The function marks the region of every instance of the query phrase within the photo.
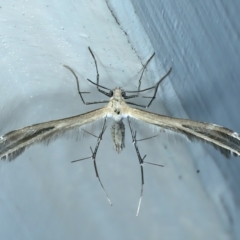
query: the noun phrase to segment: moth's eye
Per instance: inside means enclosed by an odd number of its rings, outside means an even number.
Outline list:
[[[123,90],[121,94],[123,98],[126,97],[126,94]]]
[[[113,96],[113,92],[114,91],[110,90],[109,95],[109,97],[112,97]]]

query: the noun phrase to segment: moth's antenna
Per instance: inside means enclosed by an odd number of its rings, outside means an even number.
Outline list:
[[[93,58],[95,64],[96,72],[97,73],[96,77],[97,85],[96,83],[98,89],[99,81],[99,75],[97,63],[95,56],[92,51],[90,47],[88,47],[88,49],[90,52]]]
[[[138,89],[138,93],[140,91],[141,83],[142,78],[145,70],[148,64],[154,56],[155,55],[155,51],[152,55],[147,61],[144,65],[142,71],[139,81]]]
[[[126,91],[124,92],[133,93],[138,93],[143,91],[145,90],[140,90],[141,85],[141,81],[146,68],[153,57],[154,57],[155,53],[154,52],[151,56],[143,66],[142,71],[140,77],[138,81],[139,85],[138,83],[138,90],[132,91]]]
[[[154,52],[151,57],[148,60],[143,67],[143,68],[139,81],[138,91],[123,91],[123,98],[126,99],[134,98],[138,97],[140,92],[143,92],[149,90],[154,89],[154,93],[152,97],[144,97],[147,98],[151,98],[150,102],[146,105],[142,105],[126,101],[128,104],[144,108],[148,108],[156,97],[156,94],[159,86],[163,79],[171,72],[171,67],[169,70],[154,86],[141,90],[140,89],[142,76],[147,66],[155,54]],[[110,89],[101,85],[99,85],[99,73],[96,59],[90,47],[88,47],[89,50],[93,58],[95,64],[96,72],[96,79],[97,83],[95,83],[89,79],[87,79],[88,81],[97,86],[98,91],[105,95],[109,97],[113,97],[113,91]],[[80,86],[78,78],[76,74],[73,69],[66,65],[62,65],[71,71],[75,78],[77,83],[77,87],[79,95],[82,101],[85,105],[96,104],[103,103],[107,103],[109,102],[105,100],[101,101],[87,102],[83,99],[82,93],[90,93],[88,92],[81,92],[80,90]],[[138,94],[134,95],[127,96],[126,93],[136,93]],[[99,88],[101,88],[105,89],[110,91],[108,92],[107,92]]]
[[[141,92],[140,89],[141,85],[141,81],[145,70],[148,64],[151,60],[155,54],[154,52],[152,55],[143,66],[142,71],[140,77],[138,81],[139,82],[138,89],[137,91],[124,91],[125,93],[138,93],[136,94],[138,95],[126,96],[126,94],[125,95],[124,99],[135,98],[139,96],[139,92]],[[141,107],[141,105],[136,105],[139,106]],[[134,103],[133,105],[135,105]]]
[[[150,103],[149,101],[148,105],[142,105],[130,102],[126,102],[126,103],[137,106],[145,108],[148,108],[156,97],[156,95],[158,88],[160,84],[168,75],[171,71],[171,67],[168,71],[154,86],[141,90],[140,89],[141,85],[141,81],[146,68],[153,57],[154,57],[155,53],[154,52],[144,65],[142,71],[141,75],[138,82],[139,82],[138,86],[138,90],[136,91],[124,91],[124,93],[137,93],[137,95],[127,96],[124,97],[124,99],[132,98],[137,97],[138,97],[140,92],[144,92],[149,90],[154,89],[154,93],[152,97],[144,97],[147,98],[151,98]]]
[[[112,97],[112,90],[109,89],[100,85],[99,84],[99,75],[97,63],[95,56],[93,53],[93,52],[89,46],[88,48],[93,58],[95,64],[96,72],[97,76],[96,74],[96,79],[97,83],[95,84],[97,87],[98,91],[105,95],[109,97]],[[99,88],[100,87],[101,87],[105,89],[110,90],[110,92],[109,93],[104,91]],[[89,81],[94,84],[90,79],[86,79]]]
[[[100,88],[106,89],[110,91],[112,91],[112,90],[99,84],[95,83],[89,79],[87,79],[88,81],[94,85],[98,86],[96,87],[102,87]]]
[[[149,101],[148,105],[141,105],[130,102],[125,101],[127,102],[126,103],[137,106],[145,108],[147,108],[151,105],[153,101],[156,97],[156,95],[158,88],[160,84],[168,75],[171,71],[171,67],[166,74],[153,86],[142,90],[136,91],[126,91],[124,92],[132,93],[136,92],[140,93],[138,92],[143,92],[149,90],[154,89],[154,93],[152,97],[144,97],[147,98],[151,98],[150,103]]]
[[[159,80],[153,88],[156,88],[154,90],[154,94],[151,98],[150,96],[151,99],[149,103],[146,108],[148,108],[151,104],[152,103],[156,96],[157,91],[160,84],[168,75],[169,74],[170,74],[172,68],[170,68],[166,74]],[[148,89],[144,89],[147,90],[152,89],[150,88]],[[144,98],[148,98],[150,97],[146,97]]]
[[[74,76],[76,80],[77,85],[77,89],[80,97],[82,101],[85,105],[96,104],[103,103],[107,103],[110,102],[105,100],[103,101],[87,102],[85,102],[84,97],[83,99],[82,93],[89,93],[87,92],[81,92],[80,90],[80,86],[78,78],[76,74],[72,68],[66,65],[62,65],[65,67],[69,70],[71,71],[71,72]]]
[[[133,131],[131,122],[129,117],[128,116],[128,121],[132,138],[132,141],[134,145],[136,151],[140,166],[141,172],[141,188],[139,202],[138,204],[136,216],[140,215],[139,214],[142,198],[143,193],[144,179],[144,172],[143,167],[144,163],[145,163],[162,167],[164,167],[163,165],[147,162],[144,161],[144,160],[146,156],[145,154],[143,158],[142,158],[137,145],[137,142],[140,141],[146,140],[152,138],[157,136],[155,136],[146,138],[138,140],[136,138],[137,131]]]
[[[99,146],[102,139],[102,137],[106,129],[106,119],[105,117],[101,132],[99,135],[100,136],[95,136],[94,134],[90,133],[85,130],[84,131],[97,138],[97,143],[95,149],[94,148],[94,152],[90,146],[90,148],[92,155],[89,157],[84,158],[76,160],[71,161],[71,163],[73,163],[84,160],[89,159],[91,158],[93,161],[95,172],[99,182],[105,194],[107,199],[111,206],[112,206],[112,204],[110,198],[109,198],[107,193],[101,181],[98,171],[96,161],[96,157]]]

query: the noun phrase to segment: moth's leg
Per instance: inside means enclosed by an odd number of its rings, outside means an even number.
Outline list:
[[[139,202],[138,204],[136,216],[138,216],[140,209],[141,203],[143,192],[144,178],[144,174],[143,167],[144,159],[146,156],[146,155],[142,158],[140,154],[139,150],[137,146],[136,135],[136,131],[134,132],[132,128],[131,121],[130,123],[130,119],[128,116],[128,122],[130,129],[133,143],[136,151],[140,166],[141,174],[141,188]]]
[[[155,136],[146,137],[148,138],[139,139],[135,139],[136,142],[143,141],[153,138],[159,136],[157,135],[153,135]],[[157,166],[164,167],[163,165],[149,162],[145,161],[144,162],[144,163]]]
[[[112,204],[101,181],[98,171],[96,161],[96,157],[99,146],[102,139],[102,137],[106,129],[106,119],[105,117],[101,132],[99,135],[100,136],[95,136],[95,135],[84,130],[84,131],[93,136],[97,138],[97,143],[95,147],[94,152],[90,146],[90,148],[92,155],[89,157],[84,158],[72,161],[70,162],[72,163],[84,160],[89,159],[91,158],[93,161],[95,172],[99,182],[107,198],[107,199],[111,206]]]
[[[89,102],[85,102],[84,97],[83,99],[82,93],[90,93],[88,92],[81,92],[80,89],[79,81],[77,76],[73,69],[66,65],[62,65],[65,67],[69,70],[71,71],[71,72],[74,76],[76,80],[78,93],[82,101],[85,105],[95,104],[104,103],[108,103],[108,101],[104,100],[106,101],[99,101]]]
[[[136,151],[140,166],[141,174],[141,188],[139,202],[138,204],[136,216],[138,216],[140,209],[143,192],[144,180],[144,174],[143,167],[144,163],[150,164],[152,165],[156,165],[162,167],[164,166],[162,165],[156,164],[148,162],[145,162],[144,160],[146,156],[145,154],[143,158],[142,158],[138,148],[137,143],[139,141],[146,140],[152,138],[157,136],[155,136],[146,138],[137,140],[136,137],[136,131],[133,130],[131,122],[129,116],[128,119],[128,123],[129,125],[132,138],[132,141],[134,145]]]

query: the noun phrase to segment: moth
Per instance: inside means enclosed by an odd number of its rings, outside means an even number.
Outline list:
[[[103,124],[101,132],[97,137],[98,141],[94,150],[91,149],[92,155],[87,158],[92,158],[94,163],[95,172],[101,186],[105,193],[110,204],[112,204],[104,188],[99,176],[96,163],[96,157],[97,151],[106,127],[106,119],[111,117],[114,121],[111,131],[112,137],[116,151],[120,153],[124,147],[125,127],[122,119],[126,118],[130,128],[132,138],[139,162],[141,171],[141,192],[137,210],[138,216],[142,197],[144,181],[143,164],[145,163],[163,166],[144,161],[146,155],[142,158],[137,146],[136,131],[133,130],[131,122],[132,119],[143,122],[155,127],[159,133],[163,128],[165,132],[177,133],[186,136],[190,141],[195,140],[200,140],[208,143],[213,146],[228,158],[232,154],[236,156],[240,156],[240,135],[232,130],[213,124],[203,122],[199,122],[187,119],[175,118],[154,113],[139,108],[148,108],[155,98],[159,86],[162,80],[171,72],[171,67],[167,72],[153,87],[140,90],[142,76],[148,64],[154,55],[152,55],[144,66],[140,77],[137,91],[124,91],[120,86],[112,90],[100,85],[98,68],[96,59],[90,47],[88,48],[94,60],[96,71],[96,83],[87,78],[87,80],[96,86],[98,91],[110,98],[109,101],[89,102],[85,102],[81,92],[78,78],[74,71],[68,66],[64,65],[74,76],[76,80],[79,95],[83,103],[87,105],[94,104],[105,103],[105,106],[89,112],[63,119],[36,124],[12,131],[0,137],[0,159],[5,159],[9,161],[13,160],[22,153],[27,148],[34,144],[44,142],[48,142],[55,139],[70,130],[76,130],[83,129],[88,124],[93,123],[101,119],[103,120]],[[139,93],[147,91],[153,89],[154,93],[148,105],[145,106],[126,101],[128,99],[138,97]],[[88,159],[84,158],[72,162]],[[134,104],[136,107],[129,106]],[[129,93],[134,95],[128,95]]]

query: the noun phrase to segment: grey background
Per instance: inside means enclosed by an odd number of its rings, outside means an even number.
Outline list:
[[[112,88],[116,85],[131,88],[135,86],[143,62],[155,51],[157,56],[150,65],[144,79],[144,85],[151,86],[170,66],[174,69],[159,91],[159,97],[150,111],[219,124],[240,132],[240,126],[238,122],[239,77],[239,26],[237,15],[239,11],[239,3],[233,1],[213,3],[206,1],[197,2],[183,1],[179,2],[159,1],[132,1],[133,6],[127,1],[94,1],[86,3],[85,1],[50,1],[21,2],[10,1],[1,3],[0,33],[1,47],[1,134],[30,124],[77,115],[95,108],[95,106],[86,107],[81,104],[71,74],[61,67],[61,63],[67,64],[76,70],[84,89],[91,91],[96,99],[103,98],[95,95],[94,88],[84,82],[86,78],[95,79],[94,66],[86,46],[91,46],[97,56],[102,84]],[[239,239],[239,158],[228,161],[212,148],[183,141],[170,141],[164,136],[141,144],[141,152],[148,154],[148,160],[166,166],[162,169],[145,166],[145,185],[141,212],[139,217],[135,217],[140,188],[140,178],[139,167],[128,130],[126,133],[126,149],[119,155],[113,150],[109,131],[107,131],[99,151],[98,166],[102,181],[114,205],[109,206],[95,176],[91,160],[76,165],[70,164],[71,160],[89,155],[89,146],[94,146],[95,141],[90,137],[78,142],[70,138],[59,139],[49,145],[37,145],[28,150],[12,163],[0,162],[0,239],[118,239]],[[146,136],[150,133],[141,126],[138,130],[140,135]],[[168,112],[163,108],[162,103],[167,106]]]
[[[240,1],[221,1],[216,2],[202,1],[146,1],[132,1],[133,7],[147,34],[157,56],[166,69],[170,64],[173,68],[169,81],[164,81],[160,97],[172,116],[189,118],[200,121],[210,122],[224,126],[239,132],[240,131],[238,106],[240,101],[239,91],[240,87],[239,77],[240,73],[239,63],[240,53],[240,25],[237,17],[240,7]],[[240,213],[239,207],[240,195],[239,185],[240,181],[239,173],[240,167],[238,159],[233,159],[229,161],[212,149],[206,146],[203,155],[195,146],[192,150],[196,167],[203,170],[200,177],[208,194],[219,210],[225,217],[225,222],[233,236],[239,239]],[[224,188],[222,181],[226,184]]]

